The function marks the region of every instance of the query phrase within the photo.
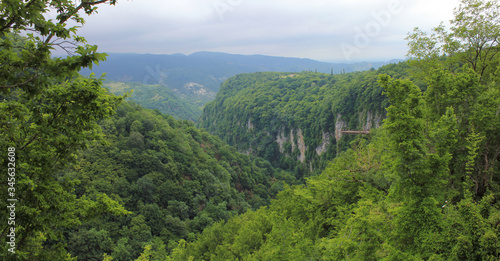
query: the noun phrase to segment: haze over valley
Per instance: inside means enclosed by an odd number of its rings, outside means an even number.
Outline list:
[[[135,101],[147,108],[158,109],[162,112],[179,118],[197,121],[205,104],[213,100],[223,82],[236,74],[272,71],[277,72],[300,72],[307,71],[334,74],[339,74],[372,69],[376,69],[385,64],[398,62],[402,60],[393,60],[385,62],[335,63],[328,63],[307,59],[266,56],[262,55],[242,55],[207,52],[199,52],[189,55],[178,54],[168,55],[138,54],[126,54],[110,53],[106,60],[93,67],[93,70],[85,69],[80,72],[84,75],[94,73],[99,76],[105,73],[105,85],[115,94],[120,95],[132,89],[136,92],[131,95],[130,100]]]

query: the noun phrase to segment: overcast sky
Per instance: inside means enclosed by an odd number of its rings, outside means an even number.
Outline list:
[[[100,52],[123,52],[165,54],[181,53],[188,54],[199,51],[213,51],[240,54],[258,54],[290,57],[309,58],[322,61],[349,62],[362,61],[384,61],[396,58],[404,58],[407,48],[405,37],[415,27],[428,30],[444,21],[446,25],[453,16],[453,9],[459,6],[459,0],[218,0],[121,0],[114,6],[99,6],[99,13],[86,18],[86,23],[79,33],[92,44],[98,44]]]

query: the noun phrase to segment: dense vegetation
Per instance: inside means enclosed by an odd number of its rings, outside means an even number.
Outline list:
[[[191,238],[216,221],[227,220],[231,216],[268,205],[277,192],[283,189],[283,179],[290,183],[294,182],[293,176],[283,171],[275,171],[267,161],[240,154],[214,136],[195,128],[192,122],[175,120],[172,116],[167,116],[141,107],[137,105],[122,102],[114,116],[101,122],[100,125],[106,138],[106,145],[95,144],[90,149],[83,151],[77,162],[62,177],[69,180],[76,180],[80,182],[74,187],[76,196],[91,194],[104,194],[124,206],[131,213],[123,218],[109,215],[84,223],[76,229],[67,231],[67,239],[68,249],[71,254],[85,260],[99,260],[105,252],[116,260],[129,260],[138,257],[145,243],[154,241],[155,247],[164,246],[170,242]]]
[[[408,37],[410,49],[412,75],[423,85],[419,87],[416,83],[407,79],[393,79],[386,75],[379,75],[378,81],[388,99],[387,118],[381,128],[373,132],[368,138],[358,137],[347,151],[342,153],[318,176],[307,179],[306,186],[295,186],[285,189],[271,205],[216,224],[208,229],[194,242],[181,241],[171,255],[172,260],[437,260],[498,260],[500,256],[500,132],[500,97],[497,43],[500,37],[500,7],[496,1],[463,1],[456,13],[449,33],[442,25],[430,36],[418,29]]]
[[[200,102],[187,102],[183,99],[179,98],[172,90],[161,85],[151,85],[127,82],[129,83],[120,82],[106,81],[103,86],[110,90],[110,92],[116,95],[123,95],[127,93],[130,100],[137,103],[146,108],[152,109],[156,109],[162,113],[173,116],[178,119],[186,119],[195,122],[199,117],[201,113],[203,104]]]
[[[0,234],[2,239],[0,255],[3,260],[59,260],[67,257],[62,233],[64,229],[77,226],[83,221],[104,214],[123,215],[127,212],[115,201],[103,194],[88,194],[77,197],[72,190],[75,181],[60,178],[57,173],[75,159],[75,152],[86,147],[90,142],[102,140],[101,131],[96,122],[113,114],[121,98],[109,95],[101,86],[103,82],[93,77],[82,78],[77,72],[83,67],[88,67],[103,60],[106,56],[96,52],[97,46],[87,45],[84,38],[75,35],[77,26],[83,23],[82,13],[93,14],[97,5],[106,1],[75,3],[69,0],[51,1],[34,0],[30,1],[0,1],[0,87],[1,91],[0,116],[0,141],[1,155],[0,164],[4,173],[0,187],[2,198],[0,205]],[[59,45],[74,54],[65,58],[52,58],[50,51]],[[42,15],[51,10],[58,9],[58,16],[54,19],[48,20]],[[65,25],[70,19],[76,23],[74,28]],[[27,31],[31,32],[24,37],[19,36]],[[69,43],[74,49],[67,49]],[[116,1],[107,1],[112,4]]]
[[[0,127],[1,166],[6,166],[7,174],[0,187],[3,199],[0,203],[0,258],[7,260],[265,260],[500,260],[500,72],[499,67],[500,7],[496,1],[462,0],[448,31],[441,25],[429,35],[417,29],[408,36],[411,61],[363,73],[332,75],[317,73],[264,73],[239,75],[227,81],[216,100],[208,106],[200,124],[239,148],[234,148],[188,121],[147,109],[111,94],[103,86],[103,80],[79,75],[79,70],[102,61],[106,57],[76,34],[76,27],[66,27],[69,19],[84,23],[79,11],[91,14],[105,1],[84,2],[31,0],[0,2]],[[386,118],[378,129],[372,129],[370,136],[340,137],[336,131],[343,128],[369,128],[375,125],[374,114]],[[51,59],[50,49],[67,43],[72,39],[76,49],[72,56]],[[273,167],[269,161],[254,156],[237,153],[237,149],[264,156],[278,166],[293,170],[295,175]],[[43,14],[54,9],[58,11],[57,19],[47,21]],[[305,184],[298,185],[297,178],[316,171],[318,175],[305,178]],[[38,33],[21,37],[24,31]]]
[[[382,88],[377,83],[377,75],[383,73],[399,78],[408,76],[406,62],[384,66],[377,70],[335,75],[309,72],[295,73],[267,73],[241,74],[227,80],[222,86],[214,101],[207,105],[199,122],[199,126],[220,137],[229,144],[236,147],[240,151],[263,157],[271,162],[277,167],[293,171],[298,178],[308,176],[313,172],[319,173],[324,169],[328,161],[334,158],[338,151],[348,147],[349,138],[340,139],[340,129],[355,130],[367,130],[381,124],[388,102],[382,94]],[[282,144],[277,143],[281,140]]]
[[[499,248],[499,230],[500,214],[498,200],[498,191],[488,193],[478,201],[470,191],[474,189],[465,177],[464,181],[468,184],[459,198],[455,195],[457,191],[452,184],[454,177],[435,166],[435,172],[431,172],[417,164],[425,163],[420,160],[408,167],[413,173],[404,172],[403,164],[405,155],[396,154],[395,143],[387,129],[377,131],[369,141],[358,140],[353,144],[354,148],[343,153],[331,163],[321,175],[308,179],[307,185],[288,188],[273,201],[270,207],[248,212],[224,222],[220,222],[209,228],[194,242],[181,241],[171,255],[172,260],[250,260],[465,260],[496,260],[500,257]],[[433,153],[429,153],[423,157],[431,161],[440,156]],[[491,185],[495,186],[499,181],[497,177]],[[411,174],[417,177],[410,179]],[[449,162],[455,160],[450,157]]]

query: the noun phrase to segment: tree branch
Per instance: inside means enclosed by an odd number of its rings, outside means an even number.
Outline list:
[[[9,28],[14,24],[16,19],[15,20],[15,16],[13,17],[12,17],[10,21],[5,25],[1,28],[0,27],[0,32],[4,31],[5,29]],[[27,3],[25,7],[25,8],[29,8],[36,0],[29,0],[31,1]]]
[[[30,141],[29,141],[19,149],[17,150],[21,151],[22,150],[36,140],[40,133],[39,131],[38,133],[37,133],[32,137]]]
[[[24,85],[32,81],[40,75],[36,74],[34,76],[27,80],[23,82],[12,85],[0,86],[0,88],[4,89],[13,88],[20,87],[18,86]]]
[[[67,13],[67,14],[64,18],[64,19],[59,20],[58,24],[62,24],[66,22],[72,17],[76,14],[83,8],[87,6],[92,6],[104,3],[110,1],[115,2],[112,0],[99,0],[97,1],[92,1],[94,2],[87,1],[83,1],[72,11]],[[45,41],[44,44],[48,44],[50,41],[54,36],[54,32],[51,32]]]

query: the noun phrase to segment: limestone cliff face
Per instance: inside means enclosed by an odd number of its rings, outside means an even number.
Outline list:
[[[299,154],[297,156],[297,160],[302,163],[306,163],[306,152],[310,146],[306,145],[304,134],[302,128],[291,129],[288,134],[283,127],[277,134],[275,140],[278,146],[279,152],[286,157],[293,153],[297,149],[299,150]],[[329,132],[323,132],[322,135],[323,139],[321,145],[315,148],[317,155],[320,155],[326,151],[331,143],[331,138],[333,134]],[[291,144],[291,150],[289,151],[286,150],[286,144]]]
[[[276,142],[278,143],[280,153],[284,154],[285,150],[284,146],[287,141],[288,143],[288,139],[285,133],[283,128],[278,134],[276,138]],[[292,150],[293,152],[293,149]]]
[[[258,121],[247,119],[243,119],[237,122],[237,125],[245,132],[254,137],[260,137],[251,145],[240,144],[239,151],[246,154],[259,155],[259,150],[254,149],[259,146],[260,142],[266,140],[266,137],[271,137],[271,143],[265,146],[276,146],[275,151],[279,153],[281,157],[292,159],[300,164],[304,164],[308,171],[313,171],[318,161],[328,160],[324,154],[339,149],[336,146],[346,134],[341,133],[344,130],[357,130],[370,131],[371,129],[380,127],[384,116],[370,111],[363,111],[353,115],[347,116],[338,113],[335,118],[335,121],[331,128],[317,130],[321,133],[311,133],[310,130],[315,129],[313,125],[307,131],[303,128],[287,126],[285,124],[281,127],[273,130],[273,126],[264,125],[260,125]],[[355,120],[356,126],[351,126],[353,123],[353,116]],[[332,155],[328,155],[327,157],[332,157]],[[312,134],[313,137],[307,136]]]
[[[305,155],[307,147],[304,141],[304,137],[301,129],[298,129],[297,136],[298,137],[297,141],[297,145],[300,151],[300,155],[298,156],[298,160],[302,162],[302,163],[305,161],[306,157]]]
[[[304,163],[308,163],[309,169],[313,169],[311,164],[314,158],[307,158],[306,153],[309,148],[314,149],[315,157],[319,157],[324,153],[332,146],[340,141],[344,134],[340,131],[349,129],[348,125],[344,120],[342,114],[337,114],[335,125],[335,129],[331,129],[321,130],[321,143],[316,145],[312,144],[306,144],[305,140],[307,140],[302,129],[301,128],[297,128],[286,131],[284,127],[279,130],[276,135],[275,141],[277,144],[279,152],[285,157],[289,157],[296,149],[300,150],[297,156],[297,161]],[[383,115],[376,114],[368,111],[366,112],[362,112],[358,114],[358,127],[352,130],[361,130],[368,131],[373,128],[379,128],[383,119]],[[287,144],[290,146],[286,150]]]
[[[347,127],[347,124],[342,120],[342,116],[341,114],[337,114],[335,126],[335,138],[337,142],[339,141],[342,136],[342,135],[341,131]]]
[[[254,128],[254,126],[250,119],[248,119],[247,126],[248,130],[253,130]]]
[[[300,152],[299,156],[297,158],[298,161],[304,162],[306,158],[305,154],[307,149],[307,147],[305,143],[303,133],[301,129],[300,128],[296,130],[292,129],[291,131],[290,129],[290,133],[288,137],[284,129],[281,129],[278,133],[276,138],[276,142],[278,143],[280,153],[283,154],[288,155],[294,152],[296,148],[298,148]],[[291,151],[285,151],[285,144],[287,143],[291,143]],[[295,131],[297,134],[297,136],[294,135]]]
[[[330,140],[333,135],[332,133],[322,131],[322,141],[321,145],[316,148],[316,153],[319,157],[322,154],[327,151],[328,147],[331,143],[331,141]]]
[[[358,119],[361,124],[362,124],[363,128],[364,131],[368,131],[372,128],[379,128],[381,124],[382,120],[382,116],[378,114],[373,114],[372,112],[368,111],[367,112],[363,112],[359,114],[359,118]]]
[[[377,113],[373,113],[369,111],[364,111],[358,114],[358,127],[351,130],[358,130],[369,131],[373,128],[379,128],[381,125],[383,120],[383,116]],[[341,139],[343,135],[341,131],[348,129],[348,125],[343,119],[341,114],[337,114],[335,126],[335,138],[337,142]]]
[[[296,146],[295,141],[293,128],[290,132],[290,137],[292,148],[292,152],[295,150]]]

